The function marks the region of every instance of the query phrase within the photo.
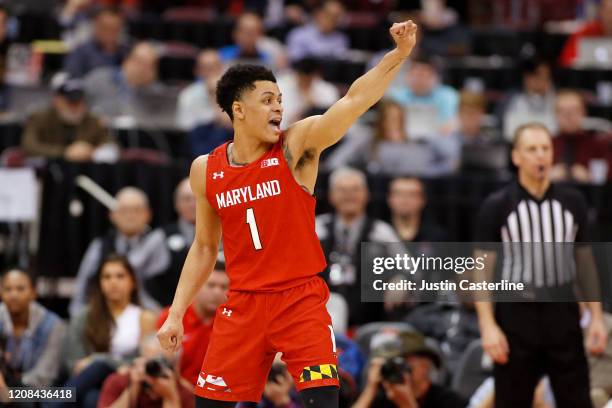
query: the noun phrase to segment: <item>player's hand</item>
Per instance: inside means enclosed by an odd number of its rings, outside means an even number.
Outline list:
[[[176,352],[180,349],[182,343],[183,333],[183,327],[182,320],[177,317],[170,314],[158,332],[157,337],[162,348],[169,351]]]
[[[400,23],[394,23],[389,31],[395,43],[397,48],[400,52],[402,56],[406,57],[410,54],[416,43],[417,25],[410,20]]]
[[[481,326],[481,336],[483,349],[491,358],[496,364],[505,364],[508,362],[509,348],[507,338],[499,326],[495,323],[490,323],[484,326]]]
[[[588,327],[586,336],[587,348],[591,354],[598,355],[602,354],[605,350],[607,343],[607,331],[603,319],[592,319],[592,320]]]

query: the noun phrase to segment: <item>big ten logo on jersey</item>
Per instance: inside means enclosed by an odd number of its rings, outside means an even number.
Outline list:
[[[263,160],[261,164],[261,168],[271,167],[274,166],[278,166],[279,164],[279,159],[277,158],[268,158],[270,159]]]

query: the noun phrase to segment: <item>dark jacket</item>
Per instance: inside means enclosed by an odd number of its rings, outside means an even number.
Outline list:
[[[101,122],[100,119],[88,112],[79,125],[74,125],[68,124],[62,121],[55,108],[51,107],[43,111],[35,113],[26,121],[22,143],[22,147],[28,155],[43,156],[50,158],[57,158],[62,157],[67,146],[76,141],[84,141],[96,146],[110,141],[108,132]]]

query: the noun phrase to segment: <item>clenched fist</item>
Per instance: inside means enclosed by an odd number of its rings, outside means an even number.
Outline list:
[[[157,337],[163,349],[175,352],[179,350],[181,346],[182,342],[183,334],[183,325],[181,319],[177,318],[170,314],[158,332]]]
[[[402,55],[406,57],[410,54],[416,43],[416,39],[417,25],[410,20],[400,23],[394,23],[389,31],[395,43],[398,50]]]

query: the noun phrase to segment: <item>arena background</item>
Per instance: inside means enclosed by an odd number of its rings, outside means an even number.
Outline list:
[[[0,3],[4,8],[0,34],[2,66],[0,95],[0,210],[0,270],[17,265],[34,271],[38,279],[39,301],[66,319],[73,281],[87,246],[95,237],[105,234],[110,226],[107,208],[76,184],[77,176],[85,174],[112,195],[125,186],[136,186],[147,193],[153,213],[151,228],[160,227],[176,220],[173,197],[175,187],[187,174],[192,159],[203,152],[194,147],[205,133],[180,127],[175,120],[180,92],[193,82],[196,59],[202,49],[219,49],[234,44],[233,32],[240,16],[250,11],[262,15],[263,35],[276,46],[274,57],[264,61],[280,76],[290,74],[297,59],[291,60],[287,41],[293,29],[310,22],[320,1],[209,0],[155,0],[97,1],[7,0]],[[423,180],[427,194],[426,216],[447,232],[446,241],[472,241],[479,208],[487,195],[512,180],[515,174],[509,160],[510,139],[504,135],[504,116],[513,97],[524,92],[524,67],[530,61],[549,65],[551,76],[551,96],[558,89],[575,89],[585,100],[588,118],[595,124],[599,146],[595,157],[608,173],[602,178],[595,166],[588,167],[591,176],[581,180],[561,180],[579,189],[588,199],[592,241],[609,242],[612,238],[612,188],[610,182],[612,160],[612,31],[601,35],[591,55],[581,54],[569,62],[561,62],[562,53],[571,34],[601,17],[599,1],[579,0],[512,0],[478,1],[357,0],[346,1],[336,29],[347,36],[349,50],[316,57],[320,77],[335,87],[340,95],[392,45],[388,32],[391,23],[411,18],[421,26],[417,54],[432,61],[441,83],[458,93],[467,92],[484,96],[486,103],[482,126],[495,137],[475,156],[460,162],[437,175],[420,168],[413,174],[392,174],[365,167],[370,195],[366,214],[390,222],[390,212],[387,202],[389,181],[396,176],[415,175]],[[31,114],[48,105],[54,96],[53,79],[62,70],[69,54],[82,42],[80,29],[91,31],[91,18],[97,7],[114,7],[124,16],[121,42],[127,46],[148,40],[158,52],[157,74],[163,91],[133,118],[101,116],[112,140],[121,149],[113,163],[80,162],[31,156],[22,145],[23,129]],[[2,192],[13,191],[10,179],[3,176],[24,167],[35,174],[34,195],[25,195],[35,207],[34,218],[12,219],[14,197]],[[317,214],[334,211],[328,199],[328,176],[335,167],[322,165],[316,188]],[[363,117],[352,139],[375,132],[376,109],[372,109]],[[460,127],[457,108],[452,115],[452,130],[426,135],[423,140],[439,139],[443,145]],[[606,310],[611,311],[609,270],[602,274]],[[410,65],[408,61],[389,93],[404,86]],[[506,155],[494,164],[485,158],[501,149]],[[323,154],[322,164],[342,147],[342,142]],[[225,67],[238,62],[228,57]],[[312,112],[320,111],[325,106],[313,106]],[[68,13],[69,3],[77,9]]]

